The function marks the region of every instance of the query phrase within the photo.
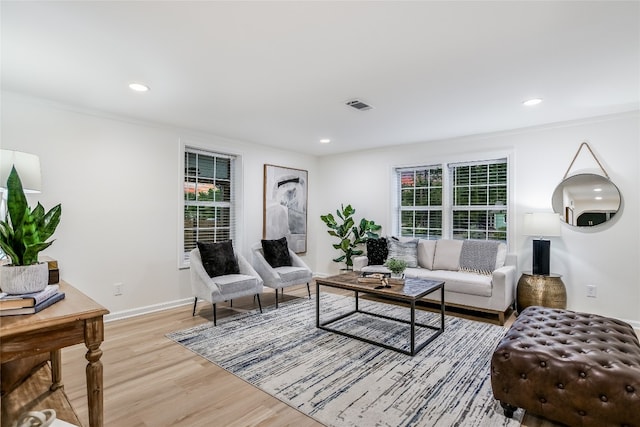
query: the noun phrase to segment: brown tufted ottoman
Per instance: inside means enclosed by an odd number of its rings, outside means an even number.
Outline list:
[[[492,387],[495,398],[500,401],[506,416],[511,417],[518,406],[531,413],[571,426],[591,426],[595,427],[614,426],[640,427],[640,343],[632,327],[625,322],[597,315],[533,306],[523,310],[497,347],[492,357],[491,370]]]

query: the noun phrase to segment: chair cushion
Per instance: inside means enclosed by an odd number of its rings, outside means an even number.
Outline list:
[[[233,249],[232,240],[214,243],[201,242],[197,242],[197,244],[204,269],[211,278],[229,274],[238,274],[240,271]]]
[[[377,239],[368,239],[366,242],[366,246],[368,262],[369,265],[380,265],[384,264],[387,258],[388,254],[387,240],[384,238]]]
[[[283,282],[300,281],[311,280],[312,273],[307,269],[303,267],[287,266],[283,266],[275,269],[275,270],[281,278]]]
[[[291,266],[292,264],[290,255],[288,249],[286,238],[282,237],[281,239],[273,240],[261,240],[265,260],[274,268],[285,266]]]
[[[256,277],[242,274],[228,274],[230,275],[217,276],[214,280],[222,295],[230,295],[245,291],[248,291],[256,288],[258,279]]]

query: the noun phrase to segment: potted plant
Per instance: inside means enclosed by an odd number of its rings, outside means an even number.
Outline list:
[[[386,261],[385,265],[392,273],[392,277],[397,278],[402,278],[402,275],[407,266],[407,262],[401,259],[391,258]]]
[[[0,247],[11,260],[11,264],[5,264],[0,267],[0,287],[3,292],[14,294],[37,292],[45,288],[48,283],[48,266],[46,262],[38,263],[38,253],[51,245],[53,241],[47,242],[54,232],[60,220],[61,212],[61,204],[57,205],[47,212],[39,202],[33,210],[29,208],[19,175],[13,166],[7,181],[7,217],[0,222]]]
[[[355,210],[351,205],[341,205],[341,209],[336,210],[336,214],[342,223],[339,223],[331,213],[325,215],[321,215],[321,219],[329,228],[328,232],[331,236],[338,237],[339,243],[333,245],[334,248],[342,251],[344,254],[332,260],[335,262],[345,262],[346,266],[346,270],[352,270],[353,266],[353,257],[365,253],[357,248],[360,244],[365,243],[368,238],[378,238],[376,231],[380,230],[381,226],[364,218],[356,226],[353,217]]]

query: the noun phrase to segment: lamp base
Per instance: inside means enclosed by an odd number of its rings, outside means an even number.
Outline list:
[[[537,240],[533,239],[533,257],[532,274],[537,275],[550,275],[550,241],[541,239]]]

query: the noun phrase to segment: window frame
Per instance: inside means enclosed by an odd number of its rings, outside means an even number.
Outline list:
[[[193,205],[197,204],[202,206],[203,202],[190,203],[185,198],[185,183],[187,179],[185,164],[186,155],[191,152],[216,158],[226,158],[230,159],[229,183],[230,199],[228,202],[214,200],[210,202],[204,202],[205,206],[210,204],[213,207],[229,207],[229,237],[234,243],[235,247],[239,241],[239,227],[242,210],[240,203],[241,197],[240,191],[242,187],[241,178],[242,174],[241,169],[242,164],[240,155],[223,149],[213,148],[187,141],[180,141],[179,195],[180,199],[178,219],[179,223],[178,227],[178,269],[189,268],[190,264],[189,259],[189,251],[185,250],[185,208],[189,205]]]

